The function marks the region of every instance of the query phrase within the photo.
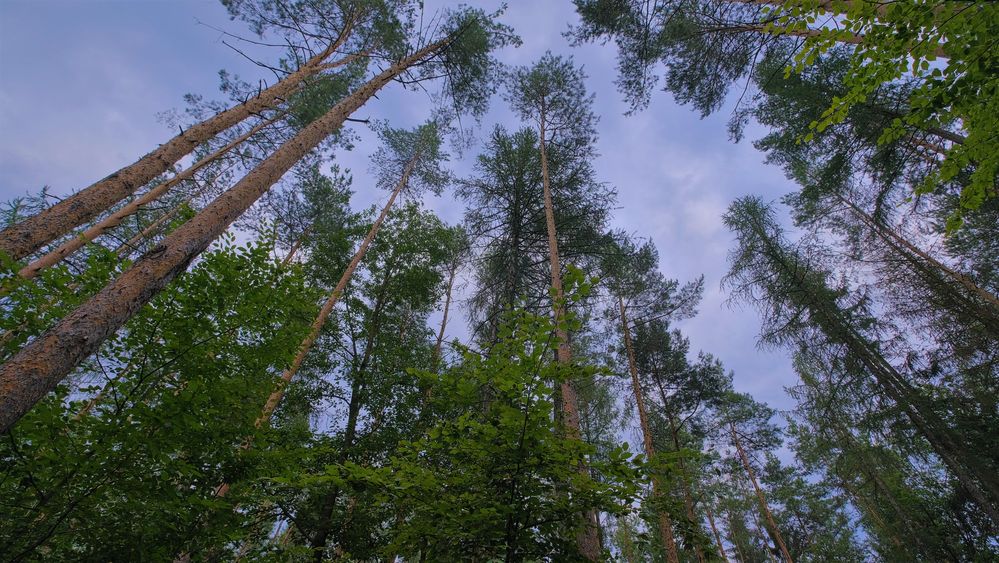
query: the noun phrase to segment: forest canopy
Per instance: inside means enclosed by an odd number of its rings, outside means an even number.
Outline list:
[[[4,162],[0,246],[0,560],[9,561],[619,561],[629,562],[986,561],[999,558],[999,102],[999,7],[987,0],[584,0],[540,5],[382,0],[222,0],[219,4],[177,3],[177,28],[157,4],[80,5],[52,15],[46,2],[0,5],[0,48],[25,57],[0,57]],[[28,73],[25,32],[66,37],[43,49],[93,49],[113,75],[89,87],[61,64]],[[118,142],[114,151],[81,135],[71,152],[56,150],[73,133],[73,102],[48,103],[41,93],[91,107]],[[115,88],[144,72],[143,90],[170,92],[148,144],[137,143],[139,94]],[[79,30],[81,23],[112,34],[125,23],[150,38],[134,55]],[[206,38],[174,50],[167,34]]]

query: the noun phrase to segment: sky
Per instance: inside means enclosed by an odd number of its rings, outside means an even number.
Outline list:
[[[166,111],[183,109],[187,92],[218,100],[218,70],[225,69],[249,82],[274,78],[224,44],[222,31],[252,37],[245,25],[230,18],[218,0],[0,0],[0,202],[49,186],[56,196],[69,194],[135,160],[175,134],[157,116]],[[786,351],[760,350],[755,343],[761,320],[754,309],[732,304],[719,284],[727,269],[727,254],[735,241],[720,219],[727,206],[737,197],[754,194],[770,202],[795,189],[778,168],[763,163],[764,156],[748,142],[761,136],[761,130],[749,127],[745,141],[736,145],[728,139],[726,124],[735,100],[705,120],[664,92],[655,93],[648,109],[630,116],[614,84],[616,51],[611,44],[571,47],[562,34],[577,19],[570,0],[510,0],[502,22],[512,26],[523,39],[522,47],[504,49],[498,57],[509,65],[529,65],[547,51],[572,57],[588,73],[587,90],[595,94],[595,112],[599,115],[596,169],[598,178],[617,189],[619,208],[614,211],[613,227],[653,240],[660,252],[662,272],[683,282],[705,275],[705,293],[698,316],[677,325],[691,340],[691,350],[711,352],[735,373],[735,387],[780,410],[794,407],[784,388],[797,382]],[[391,120],[396,125],[417,125],[430,115],[427,95],[392,86],[353,117]],[[368,158],[378,146],[370,132],[358,129],[361,139],[354,151],[336,155],[337,163],[354,171],[355,207],[362,208],[385,198],[367,180]],[[522,125],[497,95],[478,132],[481,139],[498,123],[512,130]],[[447,223],[461,220],[463,205],[447,193],[426,201]],[[452,162],[457,174],[469,174],[481,143]],[[280,54],[248,48],[251,53],[273,60]],[[465,327],[452,325],[452,336],[467,334]],[[471,2],[488,9],[499,2]],[[441,3],[428,2],[428,12]]]

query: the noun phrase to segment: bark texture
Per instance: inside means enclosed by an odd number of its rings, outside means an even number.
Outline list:
[[[179,183],[190,178],[201,168],[225,154],[260,130],[279,119],[275,117],[261,122],[239,137],[195,163],[169,180],[150,190],[111,215],[87,229],[82,233],[24,267],[17,273],[21,277],[27,279],[35,277],[44,269],[53,266],[105,233],[121,224],[126,218],[136,213],[144,206],[158,199]]]
[[[340,128],[349,115],[359,108],[379,90],[411,65],[436,52],[446,45],[447,39],[429,45],[392,65],[290,139],[239,182],[220,196],[200,213],[168,236],[157,246],[142,256],[131,268],[85,303],[0,366],[0,433],[5,432],[47,393],[53,389],[85,358],[97,350],[99,346],[182,271],[280,178],[289,169],[328,136]]]
[[[78,227],[119,202],[167,170],[199,145],[259,112],[275,106],[294,92],[304,80],[324,68],[323,62],[342,46],[350,35],[349,25],[332,44],[289,75],[245,102],[224,111],[185,130],[140,159],[39,213],[0,232],[0,251],[15,260],[20,260],[48,243]]]

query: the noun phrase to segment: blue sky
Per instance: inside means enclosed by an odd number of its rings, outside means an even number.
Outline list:
[[[57,196],[79,189],[132,161],[175,134],[156,118],[160,112],[183,108],[183,94],[194,93],[218,99],[217,72],[224,68],[251,82],[274,78],[222,44],[219,29],[250,36],[241,22],[232,22],[217,0],[0,0],[0,201],[50,186]],[[732,104],[705,120],[659,91],[646,111],[629,117],[614,84],[615,53],[612,45],[572,48],[561,35],[576,18],[570,0],[511,0],[504,21],[515,28],[524,41],[522,47],[501,52],[501,60],[512,65],[530,64],[547,50],[573,56],[589,75],[588,90],[595,93],[600,155],[594,163],[599,179],[616,187],[620,198],[613,225],[636,235],[651,238],[660,250],[662,272],[683,281],[705,274],[706,290],[698,317],[679,323],[695,350],[711,352],[735,372],[735,387],[782,410],[793,406],[783,389],[796,381],[785,352],[759,350],[755,345],[760,322],[754,309],[729,306],[719,284],[727,268],[726,256],[733,240],[719,217],[734,198],[754,193],[769,201],[795,189],[777,168],[763,164],[763,156],[748,143],[730,143],[725,127]],[[414,125],[426,119],[430,105],[425,95],[394,86],[355,115]],[[364,131],[354,152],[337,156],[337,161],[355,172],[356,206],[367,206],[383,197],[366,179],[367,158],[378,146]],[[486,133],[498,122],[512,129],[521,125],[498,96],[480,129]],[[427,202],[448,222],[459,221],[464,209],[448,193]],[[477,146],[453,166],[460,173],[470,172]],[[750,127],[747,140],[760,135]],[[473,2],[488,7],[499,2]],[[461,335],[463,326],[448,332]]]

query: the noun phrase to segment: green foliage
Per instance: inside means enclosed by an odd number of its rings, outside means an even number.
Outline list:
[[[436,120],[431,120],[413,129],[395,129],[384,123],[378,125],[376,129],[383,144],[372,157],[372,166],[376,175],[378,188],[392,190],[400,180],[400,175],[410,166],[412,170],[408,180],[406,192],[416,197],[427,189],[438,196],[451,180],[451,174],[443,167],[449,158],[443,147],[443,135],[447,133],[447,125]]]
[[[960,206],[947,223],[950,232],[960,225],[964,213],[978,209],[986,199],[996,196],[996,182],[999,171],[996,141],[999,132],[999,81],[996,71],[999,64],[994,38],[999,26],[999,9],[991,2],[945,2],[922,0],[909,0],[884,5],[868,2],[855,2],[832,8],[841,14],[837,28],[822,27],[805,40],[788,71],[800,71],[834,46],[846,35],[854,34],[863,37],[852,53],[850,67],[844,78],[845,94],[832,99],[832,104],[809,126],[819,132],[831,125],[843,121],[853,106],[861,104],[881,90],[884,84],[912,77],[914,85],[908,100],[908,110],[881,134],[880,142],[891,142],[903,136],[908,128],[927,130],[958,122],[964,131],[963,139],[951,145],[938,169],[929,175],[917,193],[926,193],[955,178],[966,168],[972,168],[968,183],[961,191]],[[772,28],[778,32],[800,27],[803,18],[823,14],[819,3],[791,0],[783,8],[789,23]]]
[[[0,530],[0,550],[17,558],[42,545],[48,560],[109,559],[170,559],[184,546],[210,545],[220,538],[237,539],[253,513],[232,511],[235,506],[254,497],[254,476],[272,471],[288,458],[245,454],[238,445],[255,433],[253,422],[314,313],[313,295],[297,270],[283,270],[272,262],[268,243],[237,248],[226,242],[147,306],[77,374],[23,418],[2,443],[3,496],[7,516]],[[216,486],[233,482],[232,494],[222,499],[214,496]],[[284,452],[294,452],[296,445],[287,442]],[[154,543],[135,538],[158,538]]]
[[[603,477],[598,482],[574,469],[593,449],[586,444],[561,437],[553,431],[551,394],[564,377],[581,378],[595,372],[587,365],[560,366],[550,360],[553,327],[549,317],[514,310],[500,327],[499,338],[487,355],[465,348],[458,364],[441,373],[415,372],[433,391],[432,409],[437,421],[422,438],[402,444],[385,467],[374,469],[350,468],[350,479],[362,479],[380,491],[379,499],[407,508],[408,514],[395,533],[391,548],[404,555],[426,550],[432,558],[444,560],[469,557],[532,560],[547,557],[575,559],[574,531],[580,512],[592,507],[613,513],[622,513],[634,495],[638,470],[626,446],[610,449],[604,461],[590,463],[590,469]]]

